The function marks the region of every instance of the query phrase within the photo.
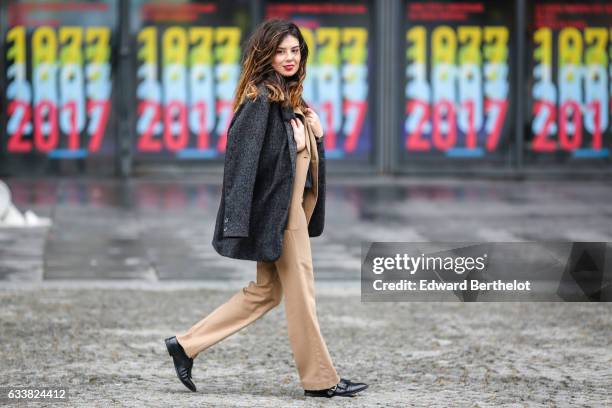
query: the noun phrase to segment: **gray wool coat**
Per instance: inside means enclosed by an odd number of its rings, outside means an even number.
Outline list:
[[[273,262],[280,257],[295,175],[297,149],[290,120],[295,114],[291,108],[284,108],[277,102],[269,101],[267,87],[259,85],[259,94],[254,101],[248,99],[239,107],[230,124],[226,149],[221,199],[217,214],[212,244],[214,248],[220,255],[237,259]],[[317,140],[318,164],[318,197],[308,225],[309,237],[321,236],[324,226],[325,194],[325,156],[322,138]],[[306,187],[313,183],[309,180]]]

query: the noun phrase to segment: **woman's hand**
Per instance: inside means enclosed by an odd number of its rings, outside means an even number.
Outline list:
[[[323,132],[321,123],[320,119],[318,115],[314,110],[310,108],[306,108],[305,116],[307,121],[313,130],[316,138],[318,139],[323,136]]]
[[[304,125],[299,118],[293,118],[290,122],[293,129],[293,133],[297,146],[297,151],[300,151],[306,147],[306,141]]]

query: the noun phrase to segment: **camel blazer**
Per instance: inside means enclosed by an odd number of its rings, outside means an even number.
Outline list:
[[[268,100],[268,89],[260,84],[257,99],[245,101],[238,109],[230,123],[226,148],[221,196],[214,229],[212,245],[219,254],[230,258],[263,261],[274,261],[280,258],[295,175],[297,150],[290,119],[303,114],[297,110],[282,107],[279,103]],[[316,139],[306,123],[307,147],[311,153],[310,175],[303,202],[308,221],[308,231],[310,238],[322,235],[325,213],[325,154],[322,138]]]

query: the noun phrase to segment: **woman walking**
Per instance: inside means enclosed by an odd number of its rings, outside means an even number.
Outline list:
[[[322,127],[318,116],[302,99],[302,85],[305,78],[308,48],[297,26],[285,20],[269,20],[259,26],[248,41],[243,59],[243,70],[237,87],[233,117],[228,132],[222,191],[212,244],[218,253],[227,257],[257,261],[257,278],[187,331],[164,340],[179,378],[191,391],[197,390],[191,378],[193,359],[201,352],[248,325],[279,304],[284,296],[289,339],[302,386],[306,396],[351,396],[367,388],[366,384],[353,382],[338,376],[320,330],[316,312],[313,271],[309,238],[321,235],[324,223],[325,171]]]

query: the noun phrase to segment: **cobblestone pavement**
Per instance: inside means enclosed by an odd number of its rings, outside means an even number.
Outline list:
[[[216,290],[110,289],[63,289],[0,290],[0,320],[2,327],[0,346],[0,383],[8,385],[62,385],[69,388],[70,406],[134,406],[273,407],[304,406],[380,407],[435,406],[444,407],[611,406],[610,386],[612,378],[612,307],[602,303],[361,303],[358,295],[349,291],[322,290],[317,299],[321,327],[339,375],[370,383],[370,389],[350,399],[308,400],[303,396],[287,337],[283,306],[277,307],[250,326],[201,353],[195,360],[193,376],[199,392],[191,393],[178,380],[162,339],[188,327],[230,296],[232,292]]]
[[[193,373],[199,392],[191,393],[177,380],[162,338],[186,329],[255,278],[254,263],[223,258],[210,245],[220,189],[214,180],[172,182],[137,180],[122,184],[115,181],[8,179],[16,204],[23,211],[30,209],[53,220],[51,228],[0,228],[0,385],[23,386],[60,385],[69,387],[70,406],[144,406],[277,407],[300,406],[393,407],[420,406],[516,407],[529,406],[612,406],[612,303],[362,303],[359,296],[360,250],[361,241],[536,241],[541,240],[612,241],[611,184],[600,181],[370,180],[331,180],[328,192],[326,228],[322,237],[312,239],[319,320],[339,375],[369,383],[371,388],[354,398],[319,401],[303,398],[289,345],[282,305],[242,331],[197,356]]]

